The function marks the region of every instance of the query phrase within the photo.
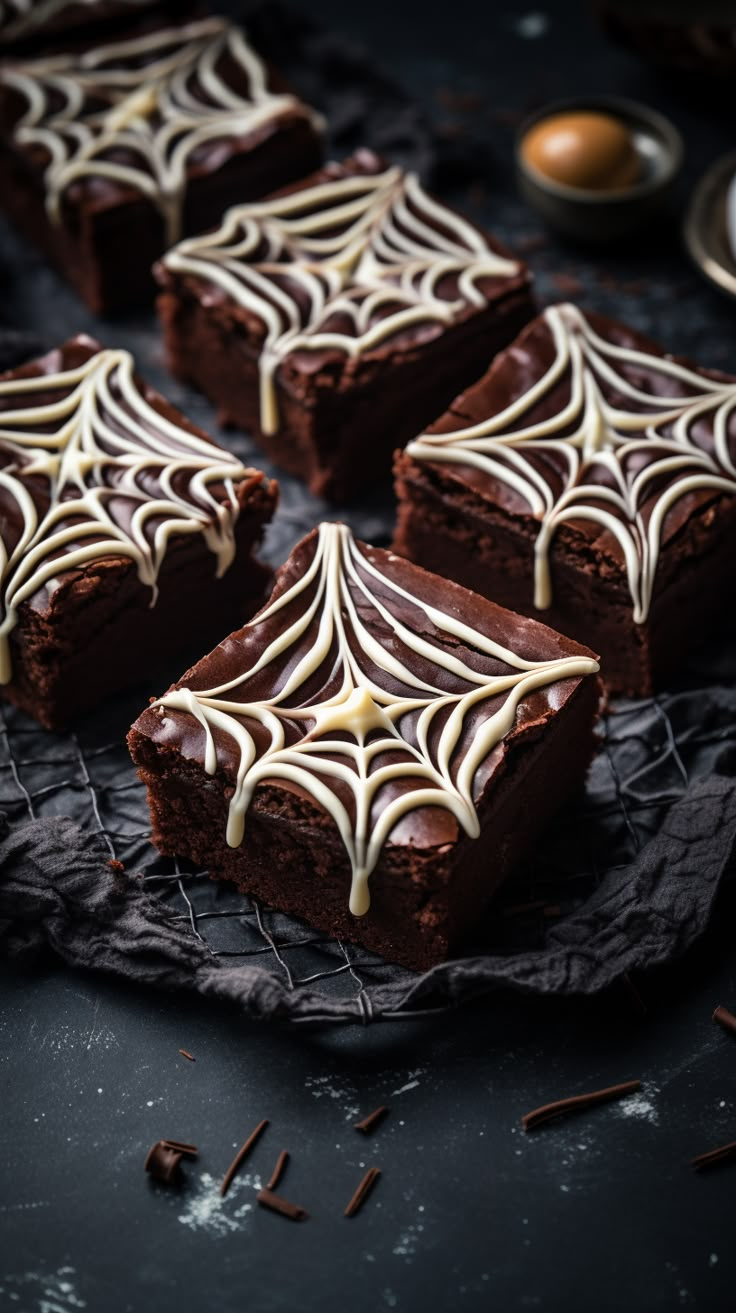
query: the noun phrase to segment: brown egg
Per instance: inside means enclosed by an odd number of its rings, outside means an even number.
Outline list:
[[[570,187],[601,191],[623,190],[637,181],[641,174],[641,160],[636,150],[630,130],[622,120],[603,112],[582,111],[554,114],[533,125],[523,138],[521,149],[526,164],[551,180]]]

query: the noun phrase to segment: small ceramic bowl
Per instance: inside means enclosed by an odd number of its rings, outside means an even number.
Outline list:
[[[673,125],[659,113],[642,104],[615,96],[568,98],[547,106],[525,121],[517,135],[515,151],[518,182],[523,196],[551,225],[569,236],[590,243],[611,242],[630,234],[652,221],[665,205],[682,162],[683,150],[682,139]],[[642,163],[642,178],[625,189],[615,191],[593,190],[568,186],[552,180],[528,164],[523,158],[521,144],[529,129],[552,115],[577,111],[599,111],[617,117],[628,126]]]
[[[718,160],[710,167],[694,191],[685,220],[684,235],[688,251],[702,273],[717,287],[736,297],[736,253],[729,235],[727,214],[730,191],[736,175],[736,153],[732,152]],[[736,197],[736,193],[732,193],[732,206]],[[736,230],[736,221],[732,221]]]

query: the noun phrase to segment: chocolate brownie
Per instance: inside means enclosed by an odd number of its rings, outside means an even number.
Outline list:
[[[457,398],[446,414],[397,456],[396,471],[400,504],[395,549],[502,603],[543,620],[601,652],[603,678],[611,690],[636,695],[651,694],[720,615],[736,581],[736,379],[673,358],[626,326],[566,304],[547,309],[491,367],[481,381]]]
[[[362,944],[393,961],[423,970],[451,954],[516,862],[535,843],[548,818],[583,781],[591,755],[599,689],[593,653],[532,620],[515,615],[384,550],[356,542],[345,525],[324,523],[299,543],[279,574],[269,603],[249,625],[232,634],[141,715],[129,734],[130,751],[148,790],[154,841],[162,852],[187,857],[267,903],[340,938]]]
[[[364,149],[340,164],[332,164],[264,203],[233,207],[215,232],[183,242],[163,258],[157,271],[162,290],[159,306],[171,371],[199,387],[218,406],[223,420],[251,431],[276,464],[307,482],[314,494],[339,502],[359,496],[369,484],[389,475],[392,449],[441,412],[457,391],[485,368],[489,354],[506,344],[533,313],[527,268],[464,219],[427,195],[415,175],[387,165]]]
[[[213,225],[232,201],[260,197],[317,166],[323,154],[316,116],[292,95],[280,89],[238,29],[222,19],[216,18],[140,29],[96,49],[78,50],[4,65],[0,73],[0,205],[80,293],[92,310],[106,313],[153,297],[151,267],[157,257],[183,234]]]
[[[269,574],[251,555],[276,505],[276,487],[218,446],[136,376],[131,356],[126,351],[105,349],[88,337],[76,337],[49,354],[0,377],[0,693],[52,729],[67,723],[115,689],[143,679],[200,642],[203,629],[215,640],[223,630],[246,619],[262,601]]]

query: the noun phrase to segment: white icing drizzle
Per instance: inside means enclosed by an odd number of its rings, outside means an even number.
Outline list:
[[[535,606],[545,610],[551,603],[550,548],[559,525],[592,520],[616,538],[624,558],[635,623],[643,624],[649,615],[665,517],[674,503],[688,493],[703,490],[736,494],[733,419],[736,406],[736,384],[710,379],[667,358],[612,344],[597,333],[579,309],[566,303],[543,312],[554,344],[554,361],[529,390],[504,410],[472,426],[442,433],[425,433],[405,448],[414,460],[473,466],[521,495],[540,524],[534,558]],[[555,415],[533,422],[534,408],[559,382],[566,382],[566,401]],[[557,492],[535,455],[547,452],[562,455],[565,469],[557,471],[562,490]],[[659,376],[663,393],[642,390],[632,380],[638,368]],[[700,445],[696,427],[705,421],[713,430],[713,452]],[[640,409],[626,409],[627,400]]]
[[[224,574],[235,556],[233,529],[240,510],[234,483],[251,474],[231,455],[165,418],[148,403],[137,388],[131,354],[121,350],[100,350],[77,368],[36,377],[0,379],[0,400],[8,407],[0,412],[0,509],[7,507],[0,524],[12,522],[6,511],[14,507],[22,533],[12,549],[0,531],[0,584],[3,596],[0,629],[0,685],[12,678],[9,638],[21,604],[44,588],[53,590],[61,573],[106,557],[127,557],[134,560],[140,581],[151,588],[154,606],[158,575],[172,535],[199,533],[216,559],[217,578]],[[58,393],[59,399],[34,402],[34,394]]]
[[[86,8],[90,10],[90,20],[95,17],[94,9],[101,7],[98,0],[1,0],[0,5],[0,35],[4,41],[12,41],[34,32],[59,15],[66,9],[75,8]],[[116,7],[121,10],[123,6],[137,9],[149,5],[152,0],[115,0]]]
[[[23,147],[41,147],[49,156],[45,171],[47,207],[52,221],[59,221],[62,198],[71,184],[80,179],[106,179],[141,193],[160,211],[165,224],[167,245],[180,237],[182,211],[192,159],[210,142],[244,138],[291,110],[316,119],[294,96],[269,92],[265,67],[238,30],[224,20],[215,18],[158,30],[82,53],[64,54],[17,64],[1,72],[0,81],[23,97],[28,106],[14,129],[14,140]],[[232,60],[248,85],[247,95],[234,90],[227,73],[217,71]]]
[[[340,177],[263,203],[232,207],[217,231],[182,242],[162,260],[169,270],[214,284],[264,323],[265,337],[260,358],[262,431],[270,434],[278,429],[275,372],[288,355],[296,351],[335,349],[353,358],[418,323],[452,323],[466,308],[488,303],[481,286],[482,279],[507,277],[519,273],[520,265],[497,254],[468,222],[427,195],[415,174],[393,167],[379,173]]]
[[[599,667],[593,659],[577,657],[528,662],[448,612],[441,611],[403,589],[373,564],[343,524],[321,524],[312,561],[303,574],[246,628],[255,632],[276,615],[288,611],[281,629],[250,668],[221,686],[197,692],[183,686],[165,695],[154,707],[188,713],[200,723],[205,739],[204,769],[212,776],[219,765],[215,735],[230,737],[240,754],[236,785],[229,804],[227,843],[236,848],[244,838],[246,813],[259,783],[281,780],[300,787],[331,815],[353,867],[349,910],[358,917],[369,909],[368,879],[397,823],[411,810],[432,805],[448,810],[471,837],[479,835],[475,779],[492,750],[514,726],[518,705],[533,690],[567,678],[593,674]],[[266,699],[250,699],[253,679],[269,670],[276,686]],[[400,607],[408,601],[419,617],[411,626],[400,619]],[[493,698],[496,704],[469,729],[468,717]],[[458,642],[472,649],[473,665],[453,650]],[[303,693],[310,681],[322,690],[312,699]],[[340,788],[353,802],[350,810],[340,797]],[[380,637],[388,626],[391,642]]]

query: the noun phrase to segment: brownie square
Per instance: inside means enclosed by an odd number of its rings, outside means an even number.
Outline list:
[[[79,336],[49,354],[0,377],[0,693],[50,728],[63,726],[117,688],[142,680],[201,643],[203,630],[214,640],[224,629],[243,622],[261,604],[270,574],[252,555],[275,508],[277,489],[259,472],[245,468],[135,375],[131,355]]]
[[[547,308],[493,364],[481,380],[456,399],[446,414],[396,457],[396,477],[400,503],[395,549],[503,604],[542,619],[601,653],[602,675],[611,692],[650,695],[714,625],[736,584],[736,378],[671,357],[628,327],[569,305]]]
[[[141,716],[128,734],[130,750],[148,791],[154,842],[162,852],[186,857],[244,891],[337,937],[363,945],[396,962],[422,970],[445,958],[461,943],[497,887],[534,843],[551,814],[582,784],[592,753],[599,692],[593,653],[532,620],[519,617],[386,551],[355,541],[345,525],[324,523],[300,542],[278,574],[272,598],[253,621],[223,641]]]
[[[315,168],[323,155],[316,115],[279,87],[238,29],[219,17],[167,26],[143,26],[102,46],[14,62],[0,70],[0,203],[23,233],[35,242],[96,313],[110,312],[151,299],[154,285],[150,269],[157,257],[183,234],[213,225],[233,201],[260,197]]]
[[[215,232],[183,242],[163,258],[157,272],[162,289],[159,306],[171,371],[200,388],[218,406],[222,420],[252,432],[276,465],[304,480],[315,494],[336,502],[351,500],[389,472],[392,450],[440,412],[461,387],[479,375],[493,352],[506,344],[533,313],[528,270],[491,239],[426,193],[415,175],[387,165],[364,149],[342,163],[332,164],[264,203],[233,207]]]

